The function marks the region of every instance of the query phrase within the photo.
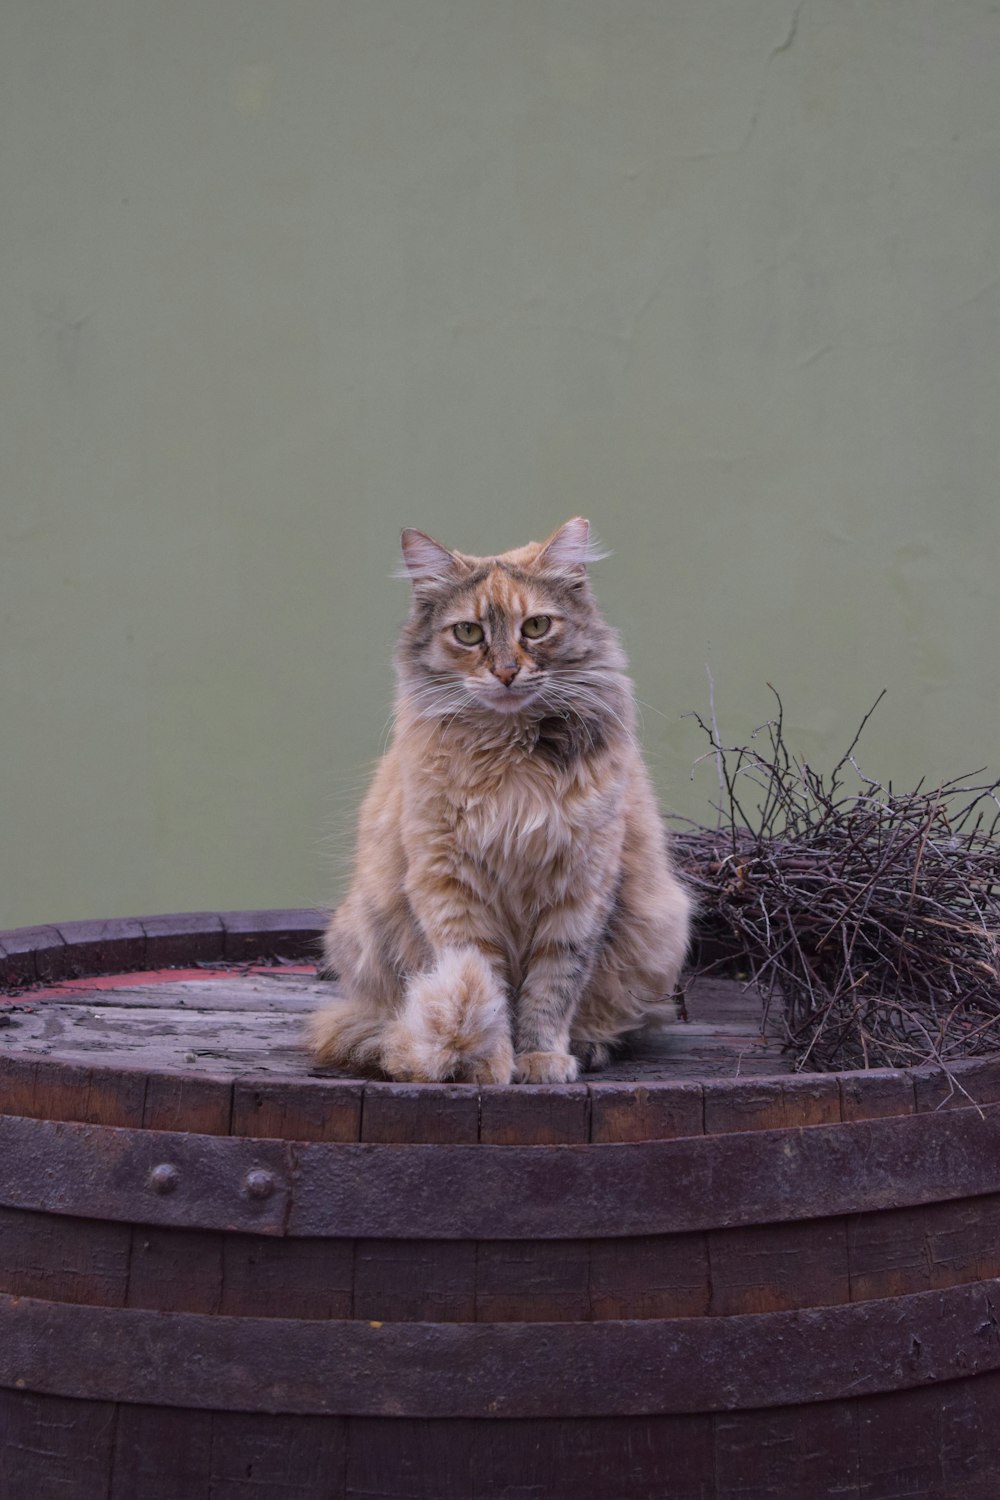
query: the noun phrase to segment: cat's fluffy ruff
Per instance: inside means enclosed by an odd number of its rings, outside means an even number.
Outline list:
[[[398,693],[395,734],[362,807],[354,880],[326,935],[326,965],[341,978],[345,995],[314,1017],[311,1043],[320,1062],[421,1080],[564,1082],[576,1076],[579,1058],[600,1062],[620,1036],[666,1018],[688,941],[689,901],[671,866],[663,826],[635,738],[633,694],[620,644],[597,610],[586,578],[588,523],[577,517],[543,543],[488,559],[450,552],[422,533],[404,532],[404,556],[413,584],[413,606],[397,652]],[[472,643],[456,638],[455,625],[474,626]]]

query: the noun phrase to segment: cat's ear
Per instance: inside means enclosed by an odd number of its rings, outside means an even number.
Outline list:
[[[401,535],[401,542],[404,565],[398,576],[410,578],[415,586],[443,583],[452,580],[461,570],[460,560],[446,548],[424,532],[411,528],[404,528]]]
[[[575,517],[565,523],[552,534],[543,544],[536,560],[536,566],[544,570],[572,576],[585,574],[587,564],[599,560],[608,555],[596,542],[591,540],[589,520],[581,517]]]

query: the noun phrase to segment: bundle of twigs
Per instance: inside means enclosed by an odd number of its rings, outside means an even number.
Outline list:
[[[864,776],[853,755],[871,709],[844,755],[826,776],[792,756],[784,739],[781,700],[775,717],[756,731],[749,746],[724,747],[714,726],[695,714],[717,763],[721,793],[718,829],[691,826],[674,832],[674,848],[700,903],[703,925],[733,941],[752,982],[764,996],[765,1019],[778,1020],[799,1068],[826,1070],[942,1063],[1000,1048],[1000,808],[1000,782],[976,783],[976,774],[901,794]]]

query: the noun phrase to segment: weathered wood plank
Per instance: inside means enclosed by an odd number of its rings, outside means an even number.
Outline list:
[[[722,1317],[745,1313],[759,1313],[844,1304],[850,1300],[846,1220],[837,1217],[784,1224],[769,1224],[710,1231],[707,1236],[710,1266],[710,1314]]]
[[[126,1071],[113,1067],[93,1067],[84,1062],[72,1062],[60,1057],[42,1056],[30,1059],[30,1073],[17,1068],[14,1098],[8,1103],[6,1089],[0,1086],[0,1099],[7,1110],[36,1119],[68,1119],[90,1124],[125,1126],[141,1126],[147,1083],[146,1073],[140,1069]]]
[[[68,1399],[20,1390],[0,1389],[0,1494],[7,1500],[107,1500],[115,1435],[116,1407],[110,1402]],[[127,1500],[135,1500],[142,1490],[133,1490]]]
[[[848,1221],[848,1250],[852,1295],[855,1300],[901,1295],[1000,1276],[1000,1194],[909,1208],[888,1209],[878,1214],[853,1215]]]
[[[307,1141],[354,1142],[360,1139],[362,1103],[365,1085],[359,1081],[341,1081],[299,1078],[293,1082],[254,1077],[234,1081],[230,1135]]]
[[[715,1497],[705,1484],[713,1465],[712,1418],[697,1416],[591,1419],[568,1423],[540,1419],[509,1422],[478,1420],[454,1423],[352,1418],[346,1494],[349,1500],[517,1500],[709,1500]]]
[[[591,1143],[654,1140],[702,1134],[704,1129],[704,1098],[701,1083],[682,1083],[670,1089],[657,1089],[620,1083],[596,1081],[590,1085],[591,1103]]]
[[[216,914],[203,912],[158,915],[139,919],[146,937],[146,962],[151,966],[189,965],[195,962],[216,962],[224,960],[226,935],[222,919]]]
[[[219,1310],[224,1315],[240,1317],[270,1317],[324,1320],[353,1317],[354,1241],[337,1239],[309,1239],[294,1241],[242,1235],[225,1235],[223,1245],[222,1286]]]
[[[153,1074],[147,1078],[142,1122],[145,1129],[168,1131],[184,1131],[209,1134],[224,1134],[229,1133],[233,1085],[231,1079],[221,1077]]]
[[[423,1142],[446,1144],[454,1142],[475,1143],[479,1136],[480,1099],[478,1089],[470,1085],[437,1085],[433,1089],[417,1084],[373,1083],[366,1086],[364,1093],[361,1140],[369,1143],[400,1144]]]
[[[697,1317],[709,1315],[711,1291],[706,1234],[695,1232],[687,1234],[596,1240],[591,1243],[590,1295],[592,1316],[595,1320],[610,1319]]]
[[[997,1432],[1000,1428],[1000,1381],[995,1376],[977,1380],[958,1380],[945,1386],[890,1395],[864,1405],[859,1424],[859,1450],[862,1497],[906,1496],[908,1500],[994,1500],[998,1492]]]
[[[494,1145],[538,1145],[587,1142],[589,1137],[590,1092],[585,1084],[551,1085],[491,1087],[483,1091],[480,1110],[480,1141]]]
[[[813,1076],[771,1080],[714,1080],[706,1082],[704,1088],[705,1134],[715,1134],[742,1131],[791,1128],[802,1125],[834,1124],[841,1120],[841,1104],[837,1079],[833,1076]]]
[[[979,1065],[970,1070],[967,1064],[949,1071],[935,1066],[923,1066],[912,1070],[915,1110],[920,1111],[963,1108],[972,1103],[983,1105],[993,1103],[1000,1099],[1000,1059],[983,1058],[979,1061]]]
[[[118,1409],[110,1500],[180,1500],[211,1500],[212,1451],[214,1416],[213,1412],[123,1404]]]
[[[218,914],[224,930],[224,951],[227,961],[257,961],[265,959],[294,957],[319,962],[322,945],[322,930],[326,924],[326,916],[318,910],[279,910],[246,912],[226,912]]]
[[[778,1410],[720,1413],[715,1420],[715,1474],[717,1487],[712,1500],[810,1500],[833,1496],[840,1500],[879,1499],[885,1492],[859,1489],[858,1410],[848,1401],[836,1401],[817,1406],[792,1406]],[[901,1495],[911,1493],[901,1489],[890,1493]]]
[[[305,1017],[331,995],[331,984],[295,969],[253,969],[174,978],[169,970],[127,978],[127,982],[62,980],[49,988],[24,993],[5,1002],[0,1030],[0,1064],[6,1058],[55,1057],[80,1064],[99,1057],[102,1064],[199,1075],[251,1073],[289,1079],[308,1077],[336,1078],[335,1071],[314,1069],[305,1045]],[[774,1039],[756,1035],[759,1000],[734,981],[713,979],[692,984],[688,1002],[691,1024],[677,1024],[650,1035],[599,1072],[575,1085],[682,1082],[687,1079],[764,1078],[788,1073],[791,1064]],[[694,1128],[694,1100],[676,1101],[685,1116],[669,1125],[659,1102],[645,1111],[648,1130],[676,1133]],[[484,1128],[503,1133],[504,1106],[490,1103]],[[194,939],[208,952],[220,932],[213,917]],[[605,1098],[600,1104],[607,1120],[614,1101]],[[188,952],[182,945],[169,951],[179,959]],[[608,1128],[597,1121],[598,1134]]]
[[[17,987],[43,982],[50,982],[67,977],[73,973],[72,950],[55,926],[34,926],[3,933],[3,956],[0,965],[0,987]]]
[[[869,1072],[838,1075],[841,1097],[842,1117],[844,1121],[912,1114],[915,1109],[913,1082],[910,1073],[894,1070],[873,1070]]]
[[[52,987],[51,994],[45,990],[33,992],[28,1003],[35,1007],[55,1002],[66,1007],[78,1006],[82,1012],[146,1009],[159,1011],[208,1012],[232,1011],[309,1013],[324,997],[316,981],[276,971],[216,975],[210,971],[202,978],[168,979],[154,978],[145,983],[139,975],[127,983],[103,984],[99,979]]]
[[[220,1311],[222,1296],[224,1234],[216,1231],[167,1229],[136,1224],[132,1234],[129,1277],[126,1303],[128,1307],[155,1310],[214,1314]]]
[[[147,939],[141,922],[133,917],[83,923],[60,924],[59,930],[67,946],[67,971],[89,973],[144,968],[146,961]]]
[[[585,1322],[591,1318],[590,1287],[590,1243],[586,1240],[496,1241],[479,1243],[476,1275],[475,1318],[482,1323]]]
[[[124,1306],[128,1279],[131,1226],[90,1219],[76,1219],[6,1207],[0,1209],[0,1292],[43,1299],[76,1301],[99,1306]]]
[[[283,1019],[267,1012],[82,1006],[74,1002],[37,1008],[30,1014],[16,1017],[12,1025],[0,1029],[0,1053],[47,1058],[64,1065],[100,1062],[103,1073],[115,1066],[146,1071],[220,1073],[224,1065],[231,1071],[279,1072],[288,1075],[307,1076],[310,1062],[303,1043],[301,1018],[296,1015]]]
[[[240,1413],[215,1413],[212,1432],[211,1500],[344,1500],[348,1421],[332,1417],[313,1418],[284,1415],[251,1415]]]
[[[354,1250],[354,1317],[371,1321],[469,1322],[475,1321],[477,1248],[473,1241],[422,1241],[358,1240]]]

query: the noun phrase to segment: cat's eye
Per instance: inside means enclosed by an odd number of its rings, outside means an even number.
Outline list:
[[[545,635],[549,630],[552,622],[550,617],[545,615],[538,615],[524,620],[521,629],[522,635],[528,639],[538,639]]]
[[[473,645],[481,643],[484,638],[484,632],[482,626],[475,622],[459,622],[453,628],[453,633],[457,641],[464,645]]]

